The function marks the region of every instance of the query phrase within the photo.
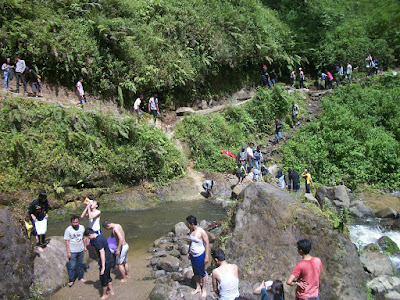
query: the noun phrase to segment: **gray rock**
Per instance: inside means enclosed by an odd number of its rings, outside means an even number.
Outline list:
[[[350,211],[349,209],[351,215],[358,218],[369,217],[370,217],[374,216],[372,208],[371,208],[363,203],[365,202],[358,200],[351,203]]]
[[[150,263],[152,266],[157,265],[157,264],[161,258],[159,257],[154,257],[150,259]]]
[[[381,218],[397,218],[399,216],[398,212],[394,209],[390,207],[386,207],[376,213],[376,217]]]
[[[185,279],[192,279],[194,275],[193,271],[191,267],[188,267],[184,269],[182,273],[183,273],[184,280]]]
[[[363,252],[360,258],[361,263],[363,264],[366,271],[374,276],[384,275],[388,275],[393,276],[394,274],[392,263],[389,257],[386,255],[382,253],[375,251],[370,251],[368,250]]]
[[[169,232],[168,232],[167,236],[171,238],[175,236],[175,233],[171,231]]]
[[[160,269],[162,269],[168,272],[175,272],[179,270],[179,268],[180,260],[175,257],[169,256],[161,258],[158,262],[156,266]]]
[[[395,276],[383,275],[379,275],[379,276],[375,278],[368,282],[368,286],[372,291],[375,294],[382,294],[400,287],[400,278],[399,278]]]
[[[153,276],[154,278],[158,278],[166,275],[166,272],[163,270],[157,270],[153,272]]]
[[[192,108],[188,107],[181,107],[176,110],[176,114],[179,116],[188,115],[195,113],[195,112]]]
[[[178,272],[172,272],[171,274],[171,278],[176,281],[180,281],[184,279],[182,278],[184,278],[182,273]]]
[[[234,261],[242,271],[240,283],[242,298],[255,299],[253,293],[253,284],[268,274],[268,278],[281,278],[285,277],[281,270],[291,270],[300,260],[296,248],[296,242],[302,238],[310,238],[313,242],[313,247],[311,255],[320,257],[324,265],[324,270],[329,270],[329,274],[322,272],[320,294],[327,299],[347,300],[352,299],[366,299],[366,291],[362,288],[366,283],[366,277],[354,245],[347,236],[333,229],[331,224],[323,214],[318,207],[306,205],[289,194],[267,183],[259,182],[250,185],[240,194],[237,207],[234,215],[232,232],[226,243],[226,255],[230,261]],[[294,288],[288,288],[287,292],[294,293]],[[274,251],[265,251],[265,249],[274,249]]]
[[[172,240],[171,239],[163,237],[158,239],[154,242],[154,247],[158,248],[162,248],[159,246],[162,244],[168,243]]]
[[[191,261],[186,257],[188,256],[184,256],[180,258],[182,259],[179,265],[180,268],[184,269],[190,267],[191,267]]]
[[[343,185],[339,185],[341,186],[330,187],[326,187],[324,186],[318,187],[317,191],[315,196],[318,201],[322,207],[327,204],[333,203],[335,206],[340,208],[344,207],[348,209],[350,206],[350,199],[348,195],[346,187]]]
[[[305,195],[304,195],[306,200],[309,202],[313,203],[319,207],[320,207],[320,204],[316,198],[310,193],[305,193]]]
[[[177,237],[182,236],[188,235],[190,231],[189,229],[184,222],[179,222],[179,223],[175,225],[172,231],[176,233],[175,234]]]
[[[399,293],[395,291],[392,291],[384,295],[384,299],[387,300],[400,300],[400,293]]]
[[[400,219],[396,219],[398,220],[395,220],[393,224],[391,225],[391,229],[394,230],[400,230]]]
[[[183,255],[187,255],[189,251],[189,245],[181,244],[183,245],[179,245],[179,249],[178,247],[179,252]]]
[[[200,220],[199,226],[202,228],[206,230],[208,227],[207,221],[206,220],[202,220],[201,222]]]
[[[179,251],[175,249],[170,250],[172,251],[168,251],[168,254],[174,257],[180,258],[181,254],[180,251]]]
[[[206,100],[202,100],[200,106],[202,110],[203,108],[203,110],[208,108],[207,101]]]
[[[153,256],[157,258],[160,257],[165,257],[167,256],[167,252],[165,250],[161,250],[156,252],[155,252]]]
[[[175,288],[171,286],[164,284],[156,284],[156,285],[153,289],[149,297],[150,300],[173,300],[177,299],[176,292],[177,292]]]

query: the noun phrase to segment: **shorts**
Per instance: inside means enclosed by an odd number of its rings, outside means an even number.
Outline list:
[[[241,178],[245,178],[245,177],[244,173],[237,173],[236,176],[240,179]]]
[[[118,265],[126,263],[128,258],[127,256],[129,248],[129,246],[130,245],[127,244],[123,245],[120,251],[120,255],[118,256],[116,256],[116,264]]]
[[[79,102],[81,105],[85,104],[85,100],[84,96],[79,96]]]
[[[202,254],[196,257],[193,257],[190,253],[190,258],[194,275],[198,275],[202,277],[204,277],[208,274],[205,271],[205,267],[204,263],[205,257],[205,252],[202,253]]]
[[[100,282],[102,287],[106,287],[108,284],[108,283],[112,282],[111,273],[110,275],[111,265],[106,263],[105,266],[105,270],[103,275],[100,275]],[[101,265],[100,267],[100,272],[101,270]]]

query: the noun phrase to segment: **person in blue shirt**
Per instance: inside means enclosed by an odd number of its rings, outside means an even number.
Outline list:
[[[285,300],[284,294],[283,283],[283,282],[279,280],[275,280],[272,282],[273,281],[262,282],[260,286],[256,288],[253,292],[253,294],[261,296],[261,300]]]

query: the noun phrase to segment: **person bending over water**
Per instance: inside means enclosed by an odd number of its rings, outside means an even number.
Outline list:
[[[192,296],[200,292],[201,292],[201,296],[205,298],[207,296],[206,287],[206,280],[207,274],[205,271],[205,266],[208,262],[209,258],[209,241],[208,236],[204,229],[203,229],[197,225],[197,219],[192,214],[186,218],[187,224],[190,230],[190,240],[188,257],[191,261],[195,279],[196,285],[196,290],[192,292]]]

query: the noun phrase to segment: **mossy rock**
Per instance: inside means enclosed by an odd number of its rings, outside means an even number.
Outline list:
[[[382,250],[383,251],[388,254],[392,256],[400,255],[400,251],[399,247],[393,240],[386,236],[382,236],[378,241],[378,244]]]
[[[373,243],[367,245],[361,250],[364,251],[380,251],[380,250],[379,246]]]

